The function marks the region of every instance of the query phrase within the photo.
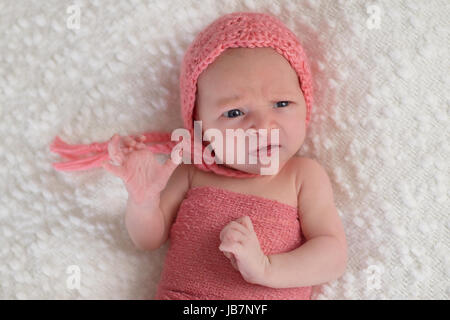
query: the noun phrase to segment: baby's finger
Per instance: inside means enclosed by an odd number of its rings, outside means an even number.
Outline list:
[[[249,230],[253,232],[254,230],[252,222],[249,216],[246,215],[236,220],[237,221],[243,226],[244,226]]]
[[[224,255],[229,259],[231,259],[232,255],[230,252],[224,251],[223,250]]]
[[[244,226],[239,223],[235,221],[230,221],[222,230],[219,236],[222,241],[226,235],[233,230],[236,232],[240,233],[242,236],[246,236],[248,235],[248,231]]]
[[[112,162],[117,164],[118,166],[120,163],[120,158],[117,154],[117,153],[113,151],[114,149],[113,142],[111,141],[108,145],[108,152],[109,158]]]
[[[115,154],[117,155],[110,156],[110,163],[114,165],[118,166],[122,165],[125,158],[125,155],[117,154],[119,155]]]
[[[243,244],[245,239],[246,239],[246,235],[235,229],[230,228],[223,234],[222,239],[222,243],[239,243]]]
[[[221,231],[219,235],[220,240],[223,241],[225,240],[225,236],[228,234],[229,230],[229,224],[227,224]]]
[[[229,223],[229,227],[236,230],[242,234],[242,235],[246,236],[248,235],[250,230],[248,229],[242,224],[236,221],[232,221]]]
[[[121,144],[120,137],[118,134],[115,134],[108,145],[108,152],[111,158],[121,153],[121,149],[120,148]]]
[[[116,162],[119,164],[117,165],[122,165],[124,162],[126,158],[129,153],[125,150],[121,150],[119,154],[115,155],[112,159]]]
[[[242,248],[243,248],[241,244],[237,242],[232,242],[234,243],[223,243],[219,246],[219,250],[225,252],[223,251],[229,252],[233,254],[238,255],[242,252]]]
[[[231,255],[231,256],[230,260],[233,267],[237,270],[239,270],[236,259],[234,255]]]
[[[237,265],[235,256],[231,253],[226,251],[223,251],[223,253],[230,261],[232,266],[237,270],[238,270],[238,266]]]
[[[132,138],[128,136],[127,136],[125,137],[124,138],[124,142],[127,147],[133,146],[136,145],[137,142]]]
[[[229,233],[231,232],[230,225],[231,224],[227,224],[221,231],[219,235],[220,240],[223,241],[227,241],[225,240],[229,239]]]

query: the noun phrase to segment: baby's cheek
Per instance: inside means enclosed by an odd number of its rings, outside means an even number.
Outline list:
[[[297,118],[289,119],[289,121],[286,121],[285,127],[284,128],[286,132],[287,138],[292,139],[303,139],[305,135],[305,131],[306,123],[304,118],[298,117]]]

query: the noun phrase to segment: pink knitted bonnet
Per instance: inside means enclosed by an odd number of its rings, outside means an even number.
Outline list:
[[[194,145],[194,129],[193,116],[197,87],[197,80],[202,71],[220,55],[227,48],[245,47],[249,48],[260,47],[271,47],[286,58],[298,75],[301,89],[305,99],[307,111],[306,120],[306,128],[310,120],[313,97],[312,78],[305,53],[298,39],[284,24],[271,14],[252,12],[234,12],[220,17],[211,23],[202,31],[198,35],[188,48],[182,62],[180,74],[180,92],[181,110],[184,127],[191,133],[191,145]],[[87,145],[69,145],[56,136],[50,147],[51,151],[59,154],[70,160],[62,163],[52,163],[55,169],[61,171],[78,171],[101,166],[101,163],[109,158],[107,147],[108,141],[101,143],[94,143]],[[154,153],[171,154],[172,148],[180,142],[171,140],[171,133],[152,132],[141,133],[146,136],[146,143],[154,143],[146,146]],[[236,177],[250,177],[258,175],[244,172],[215,163],[209,164],[203,161],[198,164],[193,161],[193,155],[191,152],[191,163],[203,171],[211,171],[220,175]],[[202,144],[202,156],[206,145]],[[89,154],[88,156],[80,157]]]

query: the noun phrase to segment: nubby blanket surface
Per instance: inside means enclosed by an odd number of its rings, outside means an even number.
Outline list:
[[[223,14],[238,11],[270,12],[286,24],[300,39],[310,63],[314,89],[314,106],[305,142],[298,154],[316,159],[327,170],[332,183],[336,202],[347,236],[349,259],[346,273],[336,281],[313,287],[311,299],[450,299],[449,228],[449,117],[450,113],[449,2],[445,0],[415,1],[350,1],[248,0],[244,1],[144,0],[87,0],[69,1],[50,0],[46,1],[0,1],[0,299],[152,299],[156,293],[169,243],[153,253],[140,251],[133,246],[125,227],[126,191],[121,181],[101,169],[68,173],[55,171],[50,164],[61,160],[48,149],[56,135],[72,144],[106,141],[116,133],[127,135],[153,130],[170,131],[183,125],[180,115],[179,74],[183,54],[200,30]]]

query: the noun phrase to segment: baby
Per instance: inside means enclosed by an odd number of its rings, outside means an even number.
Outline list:
[[[122,179],[129,194],[125,223],[131,239],[138,248],[145,250],[157,250],[170,238],[170,245],[155,299],[310,299],[312,286],[339,278],[346,268],[347,250],[345,234],[334,203],[332,187],[328,176],[323,167],[314,160],[296,155],[303,143],[310,116],[312,97],[308,67],[303,51],[291,32],[275,18],[269,14],[236,12],[221,17],[202,32],[186,54],[181,79],[183,119],[186,127],[192,132],[193,120],[201,122],[205,141],[210,141],[215,163],[211,164],[174,161],[173,155],[163,164],[159,164],[150,148],[145,144],[150,136],[120,137],[116,133],[107,144],[108,157],[113,163],[101,159],[101,167]],[[259,157],[256,163],[228,161],[230,148],[237,152],[236,146],[214,144],[206,130],[216,128],[225,138],[227,129],[265,129],[269,140],[254,153],[259,156],[264,152],[277,156],[278,166],[273,174],[262,176],[261,171],[264,166]],[[195,151],[181,148],[183,160],[190,159]],[[173,142],[167,150],[152,149],[164,153],[175,150]],[[186,90],[187,84],[194,86],[195,94]],[[190,71],[196,81],[190,82],[186,79]],[[189,68],[187,60],[202,68]],[[278,133],[278,140],[271,140],[275,129]],[[246,155],[253,152],[245,147]],[[215,47],[214,43],[222,43],[221,47]]]

